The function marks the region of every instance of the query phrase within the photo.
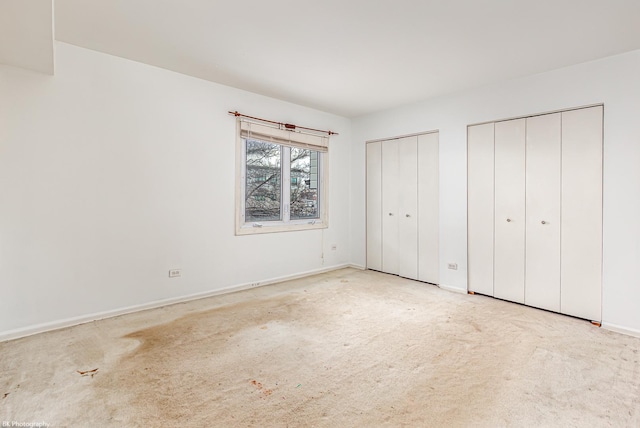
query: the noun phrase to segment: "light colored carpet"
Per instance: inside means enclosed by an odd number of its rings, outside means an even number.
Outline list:
[[[599,329],[584,321],[480,296],[458,295],[429,285],[375,272],[346,269],[304,279],[123,316],[0,344],[0,421],[43,421],[57,427],[143,426],[220,427],[332,427],[407,426],[411,427],[584,426],[640,426],[640,340]]]

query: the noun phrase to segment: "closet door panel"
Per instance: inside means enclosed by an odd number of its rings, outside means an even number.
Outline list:
[[[366,163],[367,191],[367,268],[377,270],[382,270],[382,164],[381,142],[366,144],[367,165]]]
[[[411,279],[418,279],[418,184],[417,155],[417,136],[398,139],[398,175],[399,179],[397,189],[398,196],[399,262],[399,275]]]
[[[495,123],[495,229],[494,296],[503,299],[524,304],[525,284],[525,140],[526,118]]]
[[[418,136],[418,230],[419,242],[418,279],[433,284],[439,284],[439,133],[430,133]]]
[[[398,188],[399,184],[398,175],[398,140],[390,140],[382,142],[382,157],[382,271],[393,274],[399,274],[399,239],[398,206],[399,201],[398,194]]]
[[[560,216],[561,194],[561,113],[556,113],[528,118],[526,136],[526,243],[525,304],[536,307],[559,312],[560,308]]]
[[[468,290],[493,296],[494,271],[493,273],[494,260],[494,250],[493,246],[494,240],[494,123],[468,126],[468,261]]]
[[[562,112],[562,173],[561,282],[561,312],[567,314],[595,321],[601,321],[602,236],[602,152],[603,106],[585,109]]]

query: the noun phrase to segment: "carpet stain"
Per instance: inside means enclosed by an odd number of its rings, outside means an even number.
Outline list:
[[[11,349],[0,343],[0,388],[11,393],[18,382],[24,383],[22,405],[14,405],[18,396],[4,394],[0,416],[12,420],[44,419],[57,426],[211,426],[268,427],[445,426],[449,427],[542,426],[640,426],[640,341],[594,328],[585,322],[484,297],[453,294],[432,286],[384,274],[349,270],[215,298],[199,303],[198,310],[167,311],[162,309],[106,321],[119,326],[120,334],[107,338],[94,328],[79,325],[72,333],[58,332],[49,336],[53,345],[66,336],[68,345],[46,348],[29,338]],[[79,381],[76,367],[99,368],[100,376]],[[17,358],[5,359],[6,351],[16,352],[22,347],[31,351],[24,363]],[[61,359],[71,371],[58,369]],[[47,390],[42,385],[67,385]],[[91,415],[77,410],[92,407]],[[44,368],[36,373],[29,369],[36,366]]]
[[[214,420],[221,426],[306,426],[311,421],[326,421],[326,426],[376,426],[382,421],[391,425],[424,426],[481,426],[480,421],[502,422],[496,416],[496,410],[518,405],[513,398],[529,392],[534,403],[522,417],[542,425],[555,421],[542,410],[559,407],[556,386],[537,385],[537,373],[529,371],[533,359],[538,367],[550,364],[549,377],[578,374],[567,371],[568,360],[560,354],[545,354],[541,349],[552,348],[554,341],[543,337],[540,326],[532,332],[502,320],[490,321],[489,315],[476,310],[472,298],[459,300],[444,312],[433,309],[451,301],[448,295],[434,295],[427,285],[413,283],[406,290],[340,280],[340,300],[335,287],[307,287],[305,295],[292,295],[250,300],[188,315],[170,322],[130,333],[124,339],[139,341],[139,347],[119,360],[117,372],[112,374],[110,388],[130,392],[129,404],[136,408],[136,424],[146,425],[158,420],[182,421],[191,426],[200,426]],[[292,392],[278,400],[269,400],[275,391],[265,383]],[[533,322],[525,322],[525,327],[532,328]],[[412,306],[420,298],[422,305]],[[440,322],[445,313],[447,322]],[[575,410],[571,417],[580,417]]]
[[[281,422],[297,426],[323,416],[343,426],[355,415],[364,423],[374,425],[392,411],[390,421],[413,424],[431,424],[470,423],[479,417],[489,416],[495,397],[502,387],[505,362],[511,355],[509,347],[487,359],[478,349],[498,338],[493,334],[482,336],[471,334],[482,332],[472,313],[460,308],[448,314],[449,323],[441,324],[426,307],[405,309],[417,296],[413,293],[376,289],[384,298],[374,295],[369,284],[355,284],[340,280],[344,293],[338,303],[331,288],[308,289],[305,296],[282,296],[274,298],[251,300],[189,315],[167,323],[131,333],[124,338],[137,340],[140,345],[119,362],[121,376],[115,376],[113,388],[132,392],[131,403],[136,406],[141,422],[147,424],[159,417],[165,420],[188,419],[196,426],[193,409],[208,409],[201,423],[212,418],[224,425],[232,422],[227,415],[250,426],[255,419],[266,425],[276,426]],[[275,391],[264,386],[265,381],[270,384],[293,385],[297,394],[286,403],[262,401],[257,405],[240,385],[247,381],[264,401]],[[150,371],[129,377],[140,366],[151,367]],[[307,386],[302,390],[292,379],[302,379]],[[359,319],[355,323],[343,317],[348,313]],[[266,381],[254,380],[257,374]],[[348,411],[334,409],[346,406]]]
[[[96,375],[99,369],[97,368],[95,369],[84,371],[76,370],[76,372],[80,374],[82,376],[89,376],[94,377],[95,373]]]
[[[257,380],[253,380],[252,379],[251,384],[255,386],[257,390],[258,390],[265,396],[269,396],[273,394],[273,390],[271,389],[267,389],[263,387],[262,383],[255,381]]]

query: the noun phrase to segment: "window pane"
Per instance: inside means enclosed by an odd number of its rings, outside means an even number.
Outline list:
[[[318,183],[318,166],[319,152],[297,148],[291,148],[290,181],[290,218],[293,220],[298,219],[315,218],[319,218]]]
[[[245,205],[245,222],[251,222],[281,220],[281,145],[246,139],[246,182]]]

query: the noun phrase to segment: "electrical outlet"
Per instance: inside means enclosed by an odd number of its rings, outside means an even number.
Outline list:
[[[448,263],[448,269],[455,270],[459,269],[458,268],[458,267],[457,263]]]
[[[331,246],[331,250],[334,251],[338,250],[337,249],[337,244],[332,244]]]
[[[169,276],[170,278],[181,277],[181,269],[173,269],[169,270]]]

